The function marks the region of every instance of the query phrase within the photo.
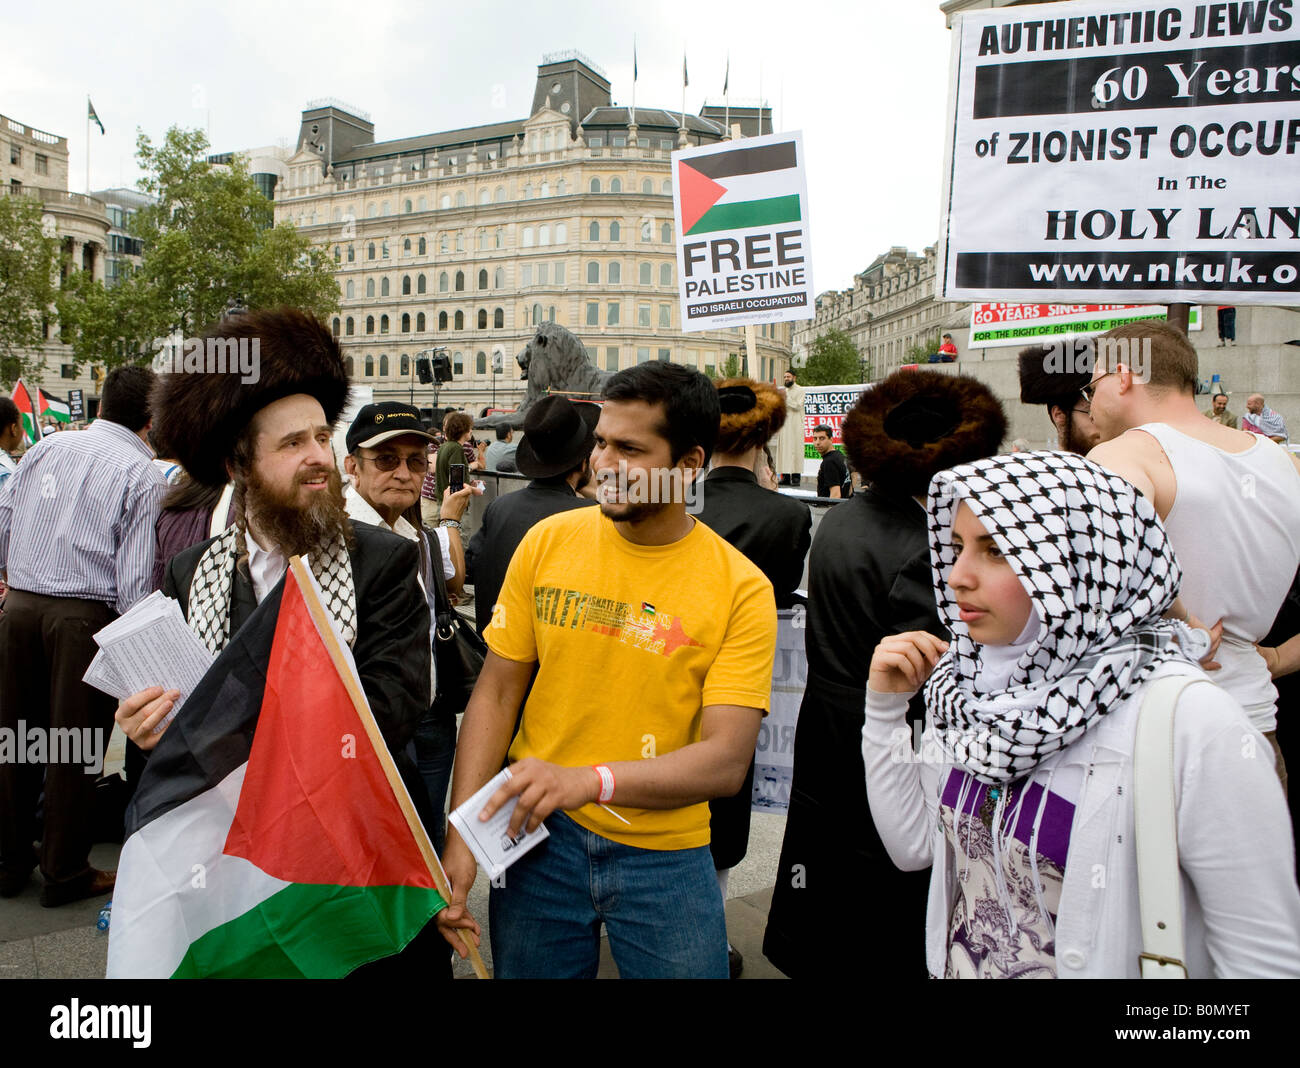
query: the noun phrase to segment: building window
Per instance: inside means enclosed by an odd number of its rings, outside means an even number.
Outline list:
[[[565,280],[565,263],[562,261],[556,261],[554,264],[554,280],[556,285],[564,286]]]
[[[671,304],[661,303],[659,306],[658,324],[660,328],[671,328]]]
[[[586,306],[586,325],[591,326],[599,325],[599,303],[595,302],[588,302]]]
[[[488,321],[488,314],[486,309],[479,309],[477,316],[477,323],[478,329],[483,330],[487,329]]]
[[[426,316],[424,312],[418,312],[416,320],[416,331],[422,333],[426,331]]]
[[[491,190],[484,188],[479,192],[478,203],[481,205],[488,205],[491,201]]]
[[[424,213],[427,209],[427,202],[426,197],[422,196],[418,198],[417,205],[417,210]]]
[[[449,252],[449,243],[447,233],[441,233],[439,236],[440,253],[445,254]]]
[[[480,350],[476,355],[476,374],[481,376],[487,374],[487,360],[486,353]]]
[[[647,219],[642,222],[640,230],[640,239],[642,243],[650,243],[653,239],[653,225],[652,221]]]
[[[607,282],[612,285],[621,284],[621,264],[616,261],[608,263],[607,270]]]
[[[648,262],[643,262],[639,264],[638,272],[638,280],[640,285],[647,286],[652,283],[652,265]]]
[[[403,257],[409,257],[412,252],[412,243],[410,238],[405,238],[403,244]]]
[[[427,244],[425,237],[421,236],[418,241],[417,253],[420,257],[426,255]]]
[[[367,255],[368,260],[375,260],[376,245],[372,242],[368,246]]]
[[[659,280],[660,286],[669,287],[673,286],[673,266],[670,262],[665,262],[660,265]]]
[[[401,320],[401,333],[410,333],[411,318],[409,313],[403,313]]]
[[[622,186],[621,179],[615,177],[610,180],[609,191],[611,193],[622,193]]]
[[[533,283],[533,269],[531,264],[526,264],[521,266],[520,271],[520,288],[530,287]]]
[[[594,177],[590,179],[589,190],[592,193],[601,193],[601,182],[599,177]]]
[[[338,246],[334,246],[334,258],[336,263],[341,263],[342,259],[341,248]]]
[[[644,194],[652,194],[653,190],[653,182],[648,178],[642,179],[641,188],[641,192]]]
[[[494,288],[498,290],[504,288],[505,280],[504,268],[498,267],[494,271]]]
[[[438,329],[441,333],[447,331],[448,327],[448,317],[447,312],[443,311],[439,313],[438,320]]]
[[[388,377],[389,373],[389,362],[387,354],[382,354],[379,358],[379,373],[380,377]]]
[[[667,348],[658,348],[658,360],[661,362],[669,362],[671,357],[671,349]]]
[[[486,290],[488,287],[488,273],[486,269],[480,269],[478,276],[478,290]]]
[[[593,221],[589,224],[588,233],[588,240],[595,242],[600,240],[600,227],[598,221]]]
[[[10,149],[11,165],[17,166],[21,166],[21,149],[19,146],[11,144]]]
[[[455,277],[455,291],[460,292],[464,291],[465,287],[465,276],[463,271],[457,271]]]
[[[451,199],[449,194],[443,194],[440,198],[439,204],[441,210],[449,209],[451,205]]]
[[[665,179],[662,184],[661,191],[663,195],[672,195],[672,186],[671,179]],[[663,142],[666,148],[671,151],[671,142]]]
[[[352,380],[355,376],[355,367],[352,357],[347,357],[345,360],[345,366],[347,377]]]
[[[383,259],[389,259],[390,255],[388,242],[386,239],[381,242],[381,254]]]
[[[463,310],[457,310],[454,315],[454,330],[459,331],[464,330],[464,314]]]
[[[522,233],[521,247],[532,247],[534,243],[534,231],[532,227],[524,227]]]
[[[669,244],[673,242],[672,228],[670,223],[664,222],[661,227],[661,233],[660,237],[661,243]]]
[[[648,362],[650,357],[650,351],[648,347],[638,347],[636,351],[637,355],[637,363],[639,364]]]
[[[372,298],[375,296],[375,283],[373,277],[366,280],[366,298]]]
[[[549,263],[541,263],[537,265],[537,276],[539,285],[545,285],[549,284]]]
[[[427,286],[426,277],[422,274],[417,275],[417,284],[416,288],[418,294],[424,294],[427,290]]]
[[[504,187],[497,187],[494,194],[494,199],[496,203],[504,203],[506,199],[506,192]]]
[[[354,280],[350,279],[346,283],[345,289],[346,299],[355,299],[355,287]]]
[[[548,224],[543,224],[539,229],[539,233],[538,244],[542,246],[550,245],[551,229]]]
[[[355,261],[355,250],[353,246],[349,244],[347,251],[347,262],[351,263]]]
[[[592,261],[587,264],[587,275],[586,279],[588,284],[598,284],[600,279],[600,273],[599,262]]]
[[[504,232],[503,228],[498,228],[495,233],[495,248],[500,249],[504,248]]]
[[[638,304],[638,326],[648,328],[651,326],[651,307],[648,303]]]
[[[611,326],[619,325],[620,321],[620,304],[617,302],[610,302],[607,306],[607,324]]]
[[[353,336],[355,331],[354,319],[350,316],[345,319],[345,330],[346,336]]]
[[[587,140],[588,145],[591,156],[601,156],[603,147],[603,137],[599,136],[589,136]],[[593,189],[592,192],[598,192],[598,189]]]
[[[408,198],[404,200],[404,213],[411,213],[413,210],[413,203],[411,199]]]
[[[615,221],[610,223],[609,238],[610,242],[616,242],[621,240],[621,230],[619,222]]]
[[[619,350],[617,346],[610,346],[605,349],[606,354],[605,369],[610,372],[617,372],[619,369]]]
[[[380,332],[386,335],[389,331],[389,318],[387,314],[381,315],[380,324]]]
[[[464,237],[463,233],[458,231],[455,236],[455,249],[458,253],[464,251]]]
[[[340,320],[338,317],[334,317],[332,321],[332,336],[336,338],[340,335]]]
[[[373,377],[375,372],[375,362],[373,356],[368,355],[365,359],[365,377]]]
[[[543,314],[542,307],[539,303],[535,303],[532,307],[531,318],[532,324],[536,326],[541,324],[543,320]]]
[[[504,309],[499,307],[494,310],[493,319],[493,324],[495,329],[504,329]]]
[[[458,209],[466,206],[466,196],[464,191],[458,191],[455,196],[455,205]]]
[[[411,286],[411,280],[409,275],[403,275],[401,290],[402,295],[410,295],[412,291]]]
[[[449,276],[447,272],[441,272],[439,276],[439,280],[438,291],[444,293],[449,291]]]
[[[566,194],[567,190],[566,182],[562,177],[557,181],[556,192],[556,196],[562,196]]]
[[[407,377],[410,373],[410,356],[404,353],[400,358],[400,368],[399,373],[401,377]]]
[[[567,228],[565,223],[561,222],[556,224],[555,231],[555,244],[564,244],[567,240]]]
[[[388,277],[381,278],[380,295],[386,297],[390,295],[390,281]]]

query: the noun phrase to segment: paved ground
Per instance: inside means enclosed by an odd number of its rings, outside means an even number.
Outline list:
[[[35,875],[25,891],[15,899],[0,899],[0,978],[49,978],[82,979],[102,978],[106,967],[107,935],[96,930],[95,920],[106,898],[89,900],[53,909],[42,908],[39,902],[39,877]],[[732,872],[726,909],[729,938],[745,957],[744,978],[783,978],[762,956],[761,943],[785,824],[784,815],[754,813],[747,858]],[[486,931],[488,881],[480,875],[471,894],[470,907]],[[91,851],[91,864],[102,869],[115,869],[120,846],[100,843]],[[111,772],[121,768],[123,738],[116,730],[108,751],[105,770]],[[600,978],[613,978],[618,975],[605,942],[603,946]],[[473,975],[467,964],[459,963],[456,970],[457,977]],[[486,936],[482,952],[490,969],[490,948]]]

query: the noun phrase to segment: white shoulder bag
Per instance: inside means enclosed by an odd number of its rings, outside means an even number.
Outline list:
[[[1192,675],[1161,678],[1148,687],[1139,711],[1134,750],[1133,798],[1142,948],[1139,958],[1140,974],[1143,979],[1187,979],[1179,869],[1174,778],[1174,712],[1180,695],[1189,684],[1209,681]]]

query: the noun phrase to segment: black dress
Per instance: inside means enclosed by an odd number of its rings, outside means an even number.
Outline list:
[[[889,496],[870,488],[832,509],[821,521],[811,555],[806,641],[808,676],[796,733],[791,799],[763,949],[770,962],[791,977],[860,978],[863,973],[917,979],[926,976],[925,940],[929,871],[901,872],[893,865],[877,834],[868,803],[861,747],[866,685],[873,649],[885,635],[920,629],[947,638],[939,620],[930,568],[925,511],[913,499]],[[909,723],[924,714],[920,693],[909,708]]]
[[[811,539],[811,513],[806,505],[759,486],[753,472],[743,467],[727,466],[712,469],[701,486],[702,508],[697,518],[754,563],[772,583],[778,610],[793,607]],[[711,849],[717,870],[732,868],[746,856],[750,827],[754,765],[752,760],[743,786],[735,796],[710,800]]]

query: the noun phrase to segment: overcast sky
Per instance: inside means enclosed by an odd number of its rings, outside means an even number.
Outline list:
[[[89,94],[108,134],[92,129],[90,187],[134,186],[136,128],[158,141],[170,125],[206,128],[215,151],[250,148],[295,139],[303,106],[308,99],[334,95],[369,112],[381,141],[527,116],[542,54],[576,48],[605,69],[616,103],[631,104],[633,36],[638,60],[637,105],[680,109],[682,48],[688,59],[687,111],[697,112],[705,98],[720,101],[728,52],[732,103],[763,96],[774,110],[777,131],[801,129],[805,136],[816,290],[843,288],[877,255],[895,244],[917,251],[937,240],[950,41],[937,0],[809,0],[803,4],[765,0],[642,0],[636,4],[581,1],[560,5],[511,2],[418,3],[399,0],[267,0],[196,4],[183,0],[69,0],[56,4],[9,4],[0,19],[10,43],[0,73],[0,114],[70,139],[70,189],[83,192],[86,178],[85,97]]]

